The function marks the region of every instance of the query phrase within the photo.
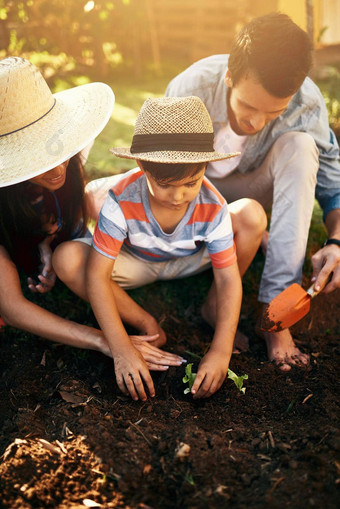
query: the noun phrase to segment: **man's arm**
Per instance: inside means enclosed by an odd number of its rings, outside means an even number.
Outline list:
[[[197,398],[210,396],[220,388],[226,376],[231,356],[240,313],[242,294],[242,285],[237,263],[236,262],[227,267],[219,269],[214,268],[214,283],[216,294],[216,324],[215,331],[211,346],[208,352],[201,361],[196,378],[191,391]]]
[[[340,288],[340,246],[334,244],[330,244],[323,247],[312,256],[313,273],[312,280],[314,283],[314,289],[318,291],[323,289],[323,293],[329,293],[338,288]],[[328,238],[340,240],[340,209],[336,208],[328,213],[325,219],[325,223],[328,233]],[[327,282],[330,277],[329,283]]]
[[[144,381],[151,396],[155,395],[153,382],[146,364],[142,356],[132,344],[126,332],[120,317],[118,311],[112,288],[111,275],[114,261],[91,248],[87,266],[86,280],[87,294],[92,307],[102,331],[109,345],[114,361],[117,384],[123,393],[130,394],[134,400],[142,399],[144,402],[147,398],[143,383]]]

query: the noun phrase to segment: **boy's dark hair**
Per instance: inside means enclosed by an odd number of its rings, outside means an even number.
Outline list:
[[[228,65],[232,81],[234,86],[243,77],[251,75],[262,85],[267,92],[276,97],[284,98],[294,94],[299,88],[311,69],[312,63],[312,45],[307,33],[295,24],[287,15],[280,13],[272,13],[254,19],[244,26],[235,38],[232,44]]]
[[[140,160],[139,161],[144,171],[147,171],[157,182],[162,183],[179,181],[184,179],[188,177],[193,177],[205,168],[207,163],[166,163],[152,162]]]

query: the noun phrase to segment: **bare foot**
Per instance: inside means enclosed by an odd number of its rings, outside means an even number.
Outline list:
[[[238,330],[237,330],[234,341],[233,352],[233,354],[239,354],[245,352],[249,350],[249,341],[248,337]]]
[[[269,233],[266,229],[263,233],[261,243],[260,245],[264,256],[266,256],[268,241]]]
[[[257,327],[256,333],[265,340],[267,347],[267,351],[269,360],[274,362],[281,371],[289,371],[293,365],[302,367],[308,365],[309,361],[309,355],[302,353],[295,344],[289,329],[284,329],[278,332],[266,332]]]

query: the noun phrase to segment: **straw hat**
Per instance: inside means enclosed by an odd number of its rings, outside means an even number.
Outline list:
[[[214,136],[212,123],[208,112],[202,100],[195,96],[187,97],[173,97],[153,98],[145,101],[137,117],[132,144],[130,148],[113,148],[109,150],[114,154],[123,158],[165,163],[196,163],[214,161],[230,158],[240,154],[238,153],[221,153],[214,151],[213,144]]]
[[[114,103],[114,95],[110,87],[103,83],[91,83],[66,90],[53,95],[43,77],[34,65],[22,58],[10,57],[0,61],[0,187],[6,186],[27,180],[48,171],[76,154],[91,142],[102,130],[110,118]]]

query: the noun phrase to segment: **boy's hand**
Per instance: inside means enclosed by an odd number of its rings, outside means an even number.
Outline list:
[[[196,377],[193,385],[191,391],[195,398],[205,398],[209,397],[217,391],[221,386],[226,377],[230,359],[224,355],[217,351],[209,350],[209,352],[205,355],[200,363]]]
[[[183,358],[177,355],[167,352],[161,350],[154,345],[159,336],[158,333],[154,335],[138,336],[130,336],[133,346],[141,353],[147,365],[150,370],[158,371],[162,371],[167,370],[171,366],[180,366],[183,362]]]
[[[143,382],[145,383],[151,397],[155,397],[155,391],[153,382],[148,368],[145,361],[140,353],[132,345],[128,345],[124,350],[114,356],[114,364],[117,383],[121,391],[126,395],[131,395],[132,399],[137,401],[139,398],[143,401],[147,401],[147,397]]]

